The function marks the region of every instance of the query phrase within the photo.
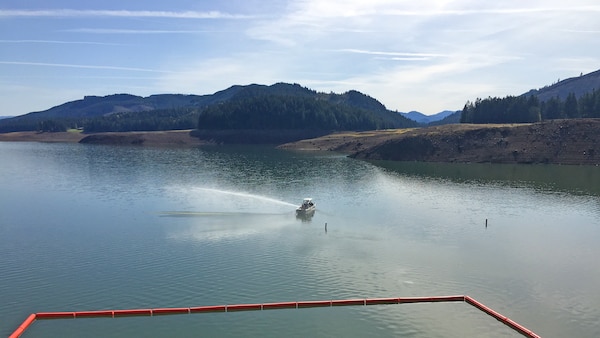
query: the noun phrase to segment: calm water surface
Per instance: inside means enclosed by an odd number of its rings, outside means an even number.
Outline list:
[[[256,147],[222,147],[195,149],[154,149],[67,144],[0,143],[0,336],[7,336],[32,312],[192,306],[306,300],[467,294],[545,337],[600,337],[600,262],[600,167],[479,165],[364,162],[329,153],[296,153]],[[442,303],[205,314],[107,319],[48,320],[35,322],[23,337],[239,336],[406,337],[520,337],[503,324],[463,303]],[[296,219],[294,210],[304,197],[313,197],[319,207],[311,220]]]

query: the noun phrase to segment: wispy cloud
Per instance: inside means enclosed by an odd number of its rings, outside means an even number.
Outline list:
[[[163,18],[186,19],[247,19],[253,17],[247,15],[226,13],[218,11],[143,11],[117,10],[86,10],[64,9],[53,9],[51,10],[0,10],[0,17],[89,17],[115,17],[138,18]]]
[[[508,8],[478,9],[458,9],[436,10],[393,10],[368,12],[363,14],[369,15],[406,16],[457,16],[470,15],[493,14],[503,15],[525,14],[529,14],[549,12],[600,12],[600,6],[590,6],[570,7],[566,6],[564,7],[540,7],[518,8]]]
[[[363,54],[376,56],[382,58],[388,59],[407,60],[428,60],[437,57],[443,57],[448,56],[443,54],[427,53],[396,52],[376,51],[365,50],[357,49],[339,49],[338,52],[344,52],[358,54]]]
[[[55,40],[0,40],[0,43],[6,43],[8,44],[12,43],[19,44],[23,43],[27,43],[56,44],[75,44],[96,45],[111,45],[113,46],[122,45],[122,44],[102,42],[86,41],[75,41]]]
[[[600,30],[561,30],[561,31],[569,33],[576,33],[593,34],[600,34]]]
[[[26,76],[32,77],[31,83],[42,83],[50,78],[54,90],[75,88],[84,94],[120,92],[132,87],[146,94],[165,92],[211,93],[235,84],[287,82],[297,82],[325,92],[357,89],[379,99],[391,108],[414,109],[430,113],[449,108],[461,108],[466,100],[482,97],[508,94],[515,95],[562,78],[598,69],[600,50],[594,39],[600,35],[600,3],[596,0],[557,0],[484,2],[475,0],[293,0],[237,1],[234,7],[229,2],[211,2],[209,11],[183,0],[174,0],[163,10],[141,4],[134,10],[112,10],[104,3],[100,9],[50,9],[51,5],[37,0],[37,8],[28,3],[16,10],[0,4],[0,23],[19,28],[3,31],[0,40],[2,76],[4,83],[27,83]],[[120,44],[135,48],[94,48],[96,44]],[[15,96],[0,93],[0,109]],[[47,52],[31,57],[34,46],[39,50],[49,47]],[[31,91],[23,90],[22,111],[28,103],[26,97]]]
[[[76,68],[88,69],[111,70],[142,72],[167,73],[171,73],[168,71],[159,70],[153,69],[131,67],[108,66],[100,65],[87,65],[73,64],[51,63],[33,62],[11,61],[0,61],[0,64],[9,65],[35,66],[48,67]]]
[[[520,1],[505,1],[499,4],[489,4],[482,2],[446,0],[414,2],[404,1],[374,0],[369,1],[357,0],[333,0],[329,1],[315,0],[295,1],[290,8],[290,15],[287,19],[298,21],[309,22],[316,19],[331,18],[353,18],[373,16],[379,17],[386,16],[420,17],[437,16],[489,15],[532,14],[554,12],[558,13],[575,12],[600,12],[600,5],[595,4],[591,5],[585,4],[562,3],[558,1],[549,1],[534,5],[524,3]]]
[[[64,32],[82,33],[95,34],[195,34],[214,33],[218,31],[206,30],[151,30],[129,29],[122,29],[100,28],[78,28],[74,29],[64,30]]]

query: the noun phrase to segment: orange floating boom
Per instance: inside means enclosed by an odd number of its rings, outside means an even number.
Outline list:
[[[143,309],[107,310],[62,312],[43,312],[31,314],[8,338],[17,338],[22,335],[33,322],[37,319],[86,318],[84,317],[110,317],[135,316],[144,316],[214,312],[252,311],[261,310],[321,307],[382,305],[387,304],[419,303],[426,302],[465,302],[488,314],[524,336],[532,338],[540,338],[539,335],[468,296],[462,295],[453,296],[384,298],[305,301],[225,305],[192,307],[188,308],[165,308]]]
[[[36,314],[31,314],[13,333],[8,337],[11,338],[16,338],[23,334],[26,329],[36,320]]]
[[[477,308],[495,318],[499,321],[510,327],[516,331],[528,337],[535,338],[540,338],[540,336],[536,334],[532,331],[519,324],[515,322],[509,318],[495,311],[481,303],[469,296],[465,296],[465,302]]]

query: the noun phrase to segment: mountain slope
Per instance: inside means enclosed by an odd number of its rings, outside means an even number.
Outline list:
[[[579,98],[585,94],[593,91],[594,90],[600,90],[600,70],[599,70],[577,77],[573,77],[556,83],[550,86],[547,86],[537,90],[533,89],[522,95],[529,96],[536,96],[541,101],[546,101],[553,97],[557,97],[561,100],[564,101],[570,93],[574,93],[576,98]]]
[[[56,106],[44,111],[30,113],[17,118],[26,118],[31,117],[42,118],[69,118],[92,117],[114,114],[114,113],[133,112],[148,111],[173,107],[188,106],[195,106],[202,97],[194,95],[173,95],[169,94],[157,95],[153,95],[146,98],[127,94],[115,94],[101,97],[99,96],[86,96],[81,100],[72,101]]]

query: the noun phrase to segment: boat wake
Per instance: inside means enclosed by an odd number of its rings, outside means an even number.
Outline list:
[[[207,212],[185,211],[164,211],[159,213],[160,217],[231,217],[235,216],[240,217],[245,217],[268,216],[276,216],[288,214],[291,212],[281,213],[269,213],[247,212]]]
[[[211,188],[195,188],[199,190],[233,196],[248,198],[259,200],[266,202],[269,202],[282,205],[296,207],[297,205],[287,202],[272,198],[265,196],[253,194],[242,192],[223,190]]]

